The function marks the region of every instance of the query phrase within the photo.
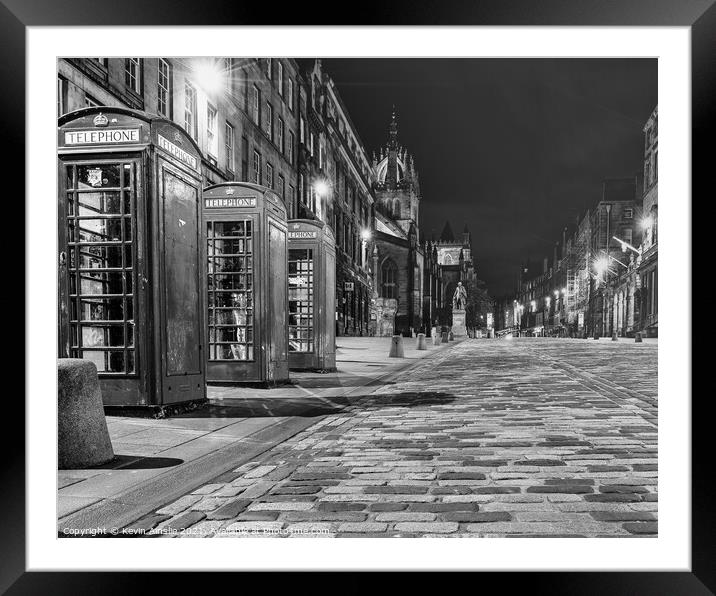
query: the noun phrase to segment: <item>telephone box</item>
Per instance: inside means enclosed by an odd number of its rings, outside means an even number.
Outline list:
[[[66,114],[58,120],[58,144],[59,356],[87,359],[96,364],[104,403],[108,406],[158,406],[205,399],[204,319],[200,272],[201,154],[194,141],[175,123],[144,113],[123,108],[93,107]]]
[[[288,363],[287,294],[287,246],[286,209],[281,199],[269,189],[255,184],[231,182],[208,186],[203,193],[203,275],[206,300],[207,356],[207,382],[225,384],[247,383],[269,385],[287,381],[289,377]]]
[[[289,293],[288,304],[289,364],[291,369],[336,371],[335,352],[335,242],[331,229],[321,221],[309,220],[288,220],[288,275]]]

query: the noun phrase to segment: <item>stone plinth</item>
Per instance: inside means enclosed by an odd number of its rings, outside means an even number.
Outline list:
[[[459,337],[465,337],[467,333],[465,322],[465,309],[453,309],[452,314],[452,321],[453,319],[452,330],[453,334],[456,338]]]
[[[103,464],[113,459],[114,455],[106,422],[96,368],[94,364],[85,359],[58,359],[58,469],[79,469]]]

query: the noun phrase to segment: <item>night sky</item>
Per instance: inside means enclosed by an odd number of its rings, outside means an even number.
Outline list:
[[[323,59],[324,68],[336,83],[359,134],[370,155],[386,142],[393,103],[397,110],[399,142],[414,156],[422,191],[420,226],[423,234],[439,236],[446,218],[459,237],[466,222],[471,232],[477,273],[486,283],[493,297],[512,291],[520,264],[529,257],[538,261],[552,253],[553,243],[561,238],[561,230],[600,198],[603,179],[633,176],[642,170],[643,126],[657,103],[657,61],[653,59]]]

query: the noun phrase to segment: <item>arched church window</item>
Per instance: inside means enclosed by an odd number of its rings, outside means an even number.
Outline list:
[[[451,265],[453,264],[453,260],[451,255],[450,254],[446,254],[444,260],[444,264],[447,265]]]
[[[393,217],[398,220],[401,216],[401,212],[400,203],[398,199],[393,200],[393,207],[392,211],[393,213]]]
[[[383,264],[381,268],[381,296],[385,298],[398,298],[397,271],[397,267],[391,259],[387,259]]]

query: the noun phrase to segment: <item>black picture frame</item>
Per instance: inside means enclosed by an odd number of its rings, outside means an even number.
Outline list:
[[[714,137],[713,121],[716,91],[716,7],[713,0],[581,0],[513,0],[418,2],[408,0],[362,3],[345,12],[333,3],[319,2],[282,5],[263,5],[205,0],[201,3],[177,0],[125,0],[120,3],[101,0],[1,0],[0,5],[0,38],[3,48],[0,75],[3,90],[0,94],[7,152],[7,171],[25,171],[25,42],[27,26],[176,25],[250,25],[345,24],[336,19],[350,18],[352,25],[639,26],[679,26],[691,29],[692,87],[692,196],[712,192],[709,145]],[[470,580],[476,589],[487,589],[486,580],[497,583],[502,593],[525,587],[533,593],[566,594],[660,594],[697,596],[716,592],[716,559],[711,458],[707,390],[700,400],[692,400],[692,572],[592,572],[484,574]],[[163,591],[172,590],[174,581],[188,587],[189,574],[25,572],[25,466],[23,440],[6,432],[0,495],[3,539],[0,560],[0,590],[9,594],[117,594],[155,591],[158,580]],[[324,586],[343,586],[340,591],[363,592],[376,580],[374,574],[350,574],[354,577],[320,578]],[[6,391],[5,416],[16,430],[24,418],[24,404]],[[271,580],[271,590],[312,585],[296,573],[285,573]],[[236,578],[232,576],[234,586],[248,585],[249,577]],[[428,578],[417,577],[426,590],[429,586]],[[684,292],[686,301],[692,296],[690,288]],[[440,590],[447,587],[443,579],[438,581]],[[690,396],[684,396],[684,407],[688,407]],[[14,200],[14,209],[20,209],[20,201]],[[695,256],[704,251],[691,250]],[[692,327],[694,335],[702,332]]]

